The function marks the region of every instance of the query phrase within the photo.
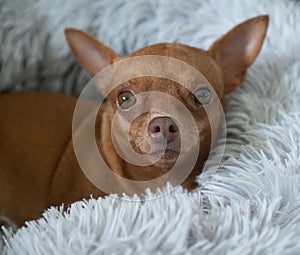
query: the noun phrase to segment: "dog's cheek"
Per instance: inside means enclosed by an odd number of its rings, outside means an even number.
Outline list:
[[[206,155],[208,155],[211,148],[211,128],[210,124],[208,120],[207,120],[198,125],[199,132],[200,146],[200,153],[201,157],[206,157]]]

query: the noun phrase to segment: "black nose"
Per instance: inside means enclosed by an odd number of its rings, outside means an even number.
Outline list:
[[[151,121],[148,126],[148,132],[151,137],[160,139],[161,135],[162,135],[166,138],[168,143],[169,143],[175,140],[179,133],[178,127],[174,121],[171,118],[167,117],[158,117],[151,120]]]

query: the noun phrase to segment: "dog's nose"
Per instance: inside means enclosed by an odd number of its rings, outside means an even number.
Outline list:
[[[174,121],[171,118],[167,117],[159,117],[152,119],[148,126],[148,131],[150,136],[154,138],[160,138],[161,134],[162,135],[166,138],[168,143],[169,143],[175,140],[175,139],[178,135],[179,132],[178,127]]]

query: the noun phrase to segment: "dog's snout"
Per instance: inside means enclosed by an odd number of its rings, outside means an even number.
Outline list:
[[[166,138],[168,143],[174,141],[178,135],[179,133],[178,127],[174,121],[171,118],[167,117],[158,117],[156,118],[155,118],[149,123],[148,128],[149,135],[154,138],[158,138],[162,135]]]

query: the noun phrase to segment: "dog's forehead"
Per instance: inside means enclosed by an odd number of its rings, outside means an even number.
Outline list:
[[[206,51],[196,48],[181,44],[175,43],[161,43],[159,44],[151,45],[136,51],[129,55],[125,57],[141,56],[146,55],[157,55],[169,57],[182,61],[190,65],[199,71],[210,83],[214,88],[216,92],[223,92],[223,74],[221,69],[216,63],[209,55]]]
[[[120,85],[121,86],[117,89],[127,88],[131,88],[136,92],[143,92],[152,91],[154,90],[160,92],[166,92],[171,95],[176,95],[181,91],[187,90],[185,87],[178,83],[174,81],[169,80],[165,78],[157,77],[147,76],[145,77],[138,77],[131,79],[124,83]]]

